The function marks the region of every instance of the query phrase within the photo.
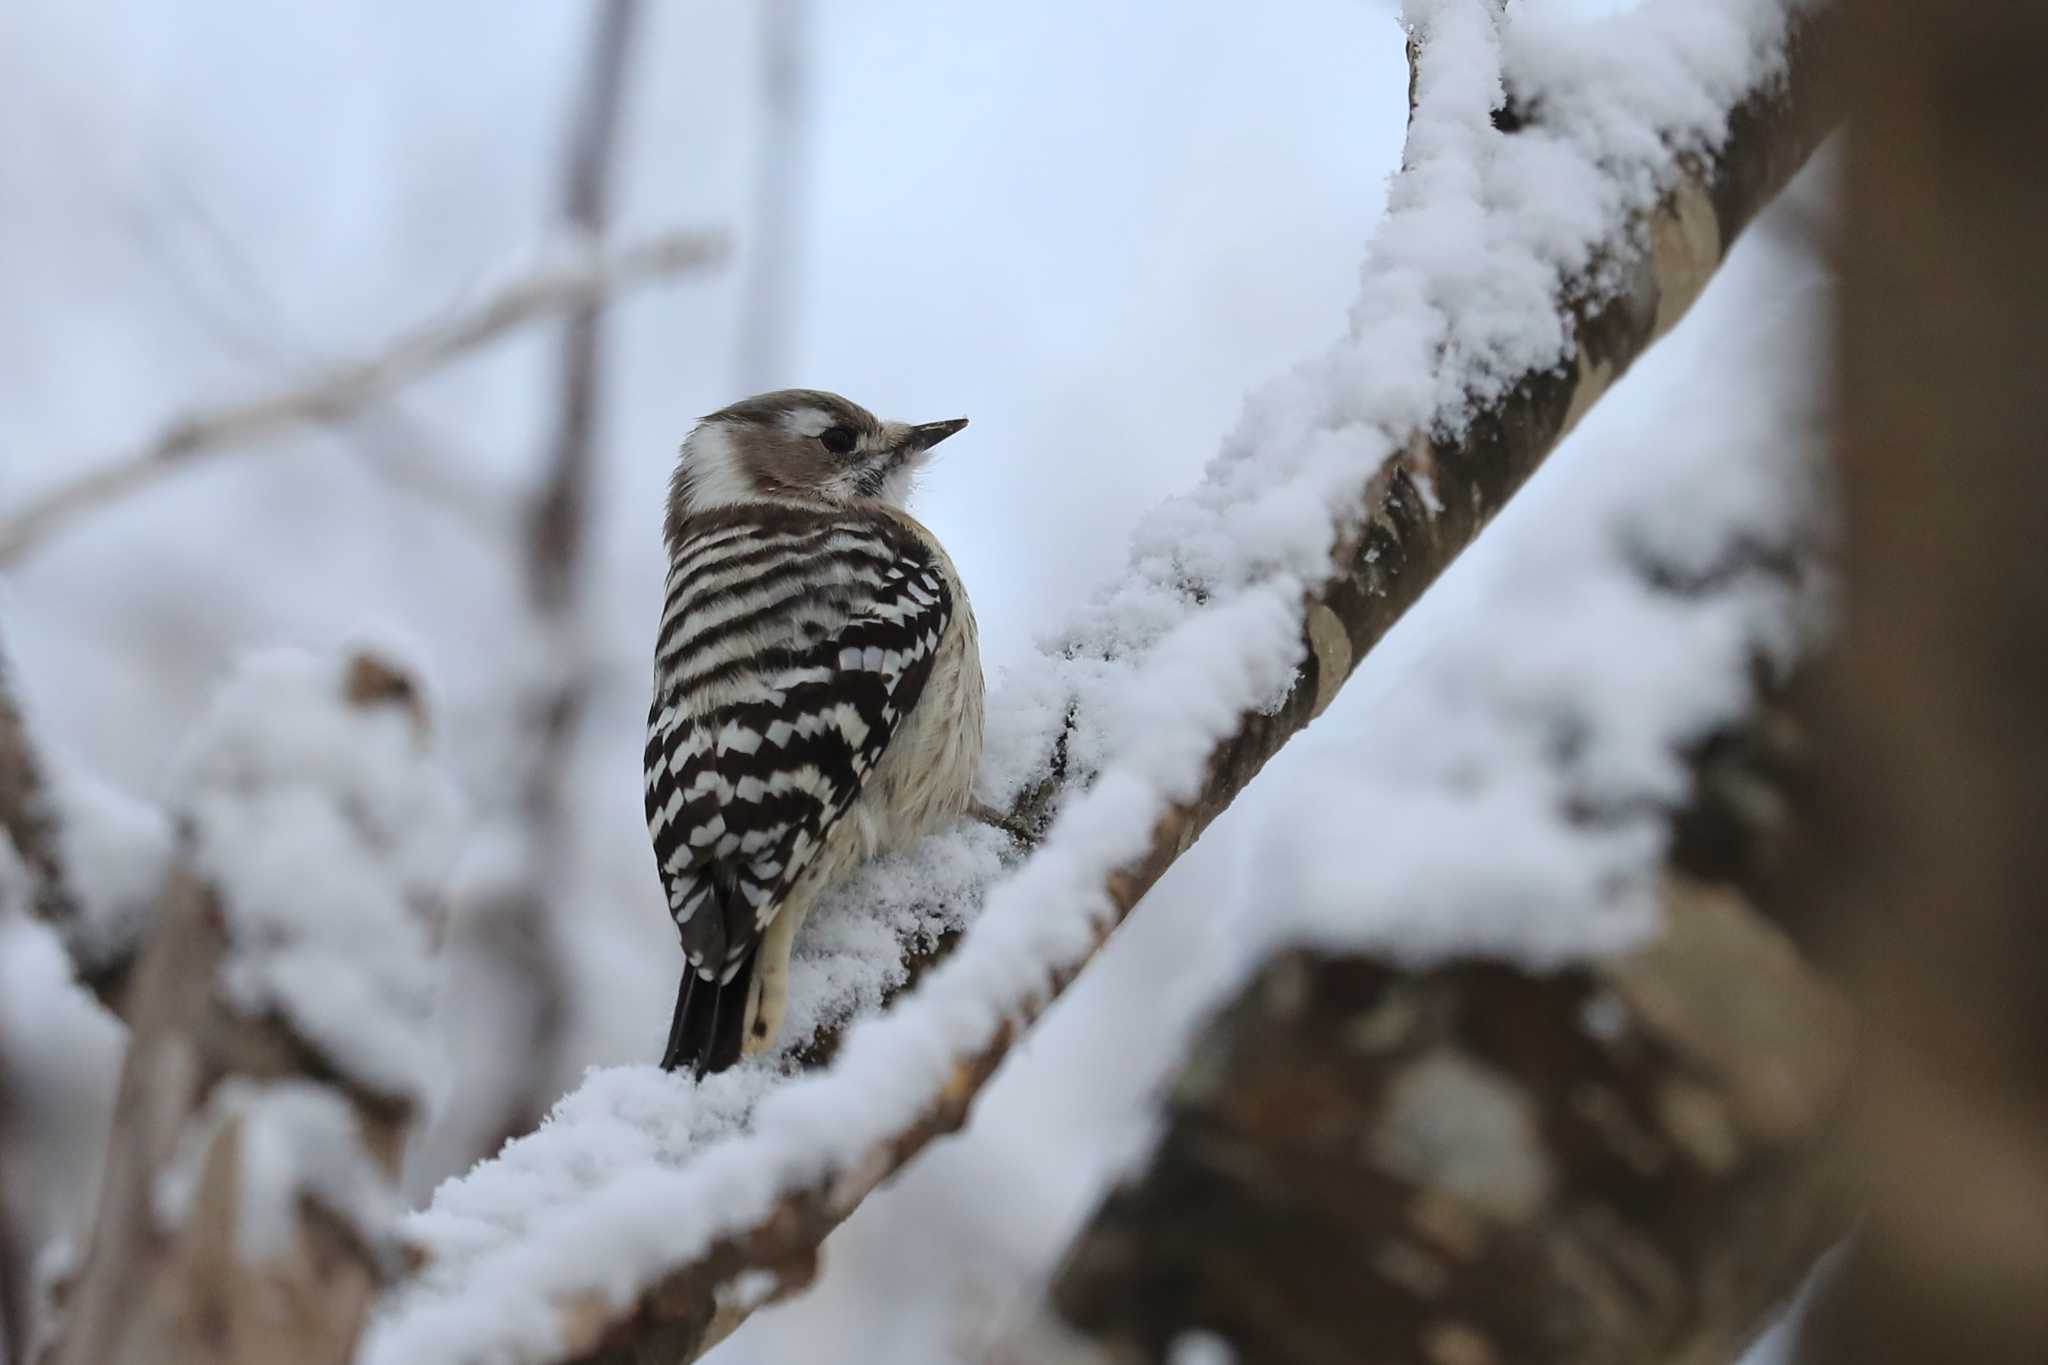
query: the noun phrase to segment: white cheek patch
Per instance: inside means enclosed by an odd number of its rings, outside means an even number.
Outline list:
[[[742,469],[728,431],[714,424],[699,427],[684,443],[682,455],[691,507],[697,510],[748,501],[757,496],[753,481]]]

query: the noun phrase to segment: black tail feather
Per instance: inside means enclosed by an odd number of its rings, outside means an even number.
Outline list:
[[[747,1001],[756,961],[751,952],[728,981],[721,983],[704,978],[686,963],[668,1041],[661,1064],[666,1071],[689,1067],[698,1078],[731,1067],[741,1055]]]

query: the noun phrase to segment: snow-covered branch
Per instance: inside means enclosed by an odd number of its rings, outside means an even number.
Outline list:
[[[398,335],[366,357],[342,363],[274,393],[185,414],[131,450],[80,462],[85,471],[37,494],[0,520],[0,567],[17,561],[90,510],[150,486],[200,457],[269,437],[302,423],[329,421],[414,381],[526,323],[587,307],[647,281],[711,265],[724,258],[725,244],[720,236],[700,230],[663,233],[612,251],[553,265],[508,283],[476,305]]]
[[[56,758],[39,746],[0,656],[0,827],[26,880],[25,908],[53,931],[69,957],[78,978],[106,1007],[119,1013],[126,983],[152,904],[161,889],[170,859],[170,827],[165,813]]]
[[[132,1034],[86,1259],[67,1296],[52,1360],[58,1365],[346,1358],[377,1289],[402,1269],[395,1171],[407,1126],[426,1085],[432,944],[456,812],[451,784],[428,755],[424,711],[409,677],[370,654],[336,662],[278,653],[249,661],[198,728],[179,787],[186,846],[166,885],[127,996]]]
[[[49,796],[39,756],[29,736],[26,720],[11,685],[4,648],[0,648],[0,832],[4,832],[30,881],[28,904],[32,915],[59,928],[75,918],[75,904],[67,886],[54,805]]]
[[[1322,711],[1358,662],[1624,369],[1684,314],[1743,227],[1804,161],[1832,121],[1814,74],[1818,22],[1776,0],[1653,1],[1594,30],[1536,20],[1499,32],[1492,7],[1465,0],[1409,7],[1425,43],[1408,158],[1369,258],[1349,338],[1256,399],[1203,486],[1141,527],[1131,570],[1040,661],[1009,676],[993,695],[984,800],[1020,811],[1046,832],[1024,865],[996,881],[973,833],[931,841],[954,852],[915,869],[928,899],[959,906],[986,897],[957,950],[892,1011],[852,1028],[825,1073],[786,1082],[765,1068],[739,1069],[698,1086],[642,1068],[600,1073],[558,1110],[555,1122],[441,1192],[415,1227],[428,1267],[372,1330],[368,1361],[693,1359],[761,1301],[802,1285],[824,1236],[933,1137],[955,1128],[1014,1040],[1162,873],[1286,741]],[[1492,126],[1505,76],[1526,116],[1510,134]]]
[[[1839,1140],[1855,1033],[1846,999],[1815,973],[1775,914],[1811,749],[1783,685],[1809,578],[1823,540],[1812,478],[1821,441],[1808,380],[1758,373],[1778,355],[1716,375],[1686,407],[1749,403],[1756,414],[1701,438],[1670,430],[1645,477],[1612,476],[1574,520],[1615,531],[1499,567],[1518,582],[1386,705],[1386,725],[1301,779],[1279,809],[1241,939],[1277,945],[1203,1031],[1164,1092],[1164,1133],[1142,1171],[1108,1197],[1070,1248],[1052,1291],[1059,1313],[1121,1360],[1169,1360],[1179,1340],[1212,1336],[1243,1360],[1722,1361],[1733,1359],[1847,1224]],[[1692,543],[1668,532],[1683,505]]]

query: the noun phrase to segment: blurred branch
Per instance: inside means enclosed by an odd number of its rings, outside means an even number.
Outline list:
[[[136,965],[128,1002],[132,1030],[85,1260],[66,1297],[50,1365],[198,1365],[202,1362],[346,1361],[377,1289],[401,1269],[389,1222],[396,1209],[395,1172],[413,1109],[385,1076],[312,1041],[282,1007],[251,1009],[235,1002],[227,970],[236,954],[278,950],[280,923],[260,921],[261,944],[239,940],[253,931],[194,865],[218,861],[223,850],[203,847],[172,872],[155,913],[157,925]],[[396,706],[421,725],[414,688],[405,675],[377,659],[360,655],[335,675],[334,707],[366,718]],[[252,770],[241,750],[233,800],[261,800],[280,782],[294,787],[283,799],[301,813],[309,779],[289,749],[266,770]],[[334,827],[354,823],[359,847],[382,851],[398,811],[366,808],[361,790],[333,791]],[[339,936],[328,927],[303,925],[300,952],[324,952]],[[403,944],[383,941],[377,969],[387,971]]]
[[[11,684],[4,642],[0,640],[0,830],[7,834],[31,881],[30,913],[61,931],[77,919],[77,905],[67,888],[55,808],[50,800],[39,760]]]
[[[1210,1332],[1242,1359],[1317,1365],[1362,1360],[1605,1362],[1731,1361],[1846,1228],[1848,1210],[1837,1140],[1855,1036],[1847,1003],[1809,967],[1772,915],[1771,876],[1796,842],[1787,792],[1803,784],[1806,744],[1781,697],[1765,697],[1748,724],[1696,748],[1690,802],[1674,813],[1659,939],[1622,959],[1547,974],[1479,959],[1411,972],[1363,957],[1293,949],[1273,955],[1206,1027],[1167,1089],[1164,1136],[1141,1172],[1109,1196],[1071,1246],[1052,1288],[1058,1311],[1119,1361],[1166,1361],[1183,1332]]]
[[[138,963],[132,999],[133,1039],[124,1068],[87,1258],[66,1302],[50,1365],[117,1365],[172,1362],[344,1361],[376,1288],[391,1272],[338,1220],[306,1204],[289,1254],[273,1261],[238,1250],[238,1213],[250,1201],[243,1114],[210,1114],[210,1102],[232,1078],[272,1083],[321,1073],[302,1046],[279,1022],[238,1015],[223,1003],[213,984],[230,949],[222,913],[212,890],[187,868],[179,870],[157,909],[160,925]],[[389,1175],[394,1169],[408,1115],[349,1095],[366,1146]],[[194,1163],[195,1203],[169,1230],[161,1225],[158,1191],[179,1163]]]
[[[122,1017],[129,974],[139,949],[147,903],[96,904],[80,896],[64,865],[63,838],[65,813],[60,809],[9,680],[4,644],[0,644],[0,825],[28,873],[30,884],[29,912],[52,930],[69,958],[77,980],[109,1011]],[[161,866],[162,850],[133,846],[120,851],[140,858],[151,856],[152,867]]]
[[[590,298],[569,310],[563,337],[556,425],[547,481],[534,505],[528,530],[528,581],[533,604],[544,617],[562,617],[570,607],[582,561],[600,375],[597,298]],[[577,107],[565,171],[563,219],[573,238],[596,249],[606,233],[629,46],[641,14],[637,0],[606,0],[598,14],[583,89]]]
[[[293,326],[255,261],[183,177],[170,169],[163,173],[165,208],[153,203],[136,216],[139,240],[206,330],[222,345],[248,362],[275,369],[282,358],[290,370],[311,371],[332,361]],[[516,533],[516,509],[504,489],[458,471],[474,465],[451,447],[450,439],[408,412],[396,396],[386,395],[336,417],[336,430],[351,441],[371,471],[396,489],[428,503],[465,526],[492,548],[511,543]],[[212,270],[202,277],[162,220],[170,213],[190,228]],[[236,292],[235,301],[219,299],[207,279],[218,279]]]
[[[0,566],[15,563],[84,514],[149,486],[207,455],[274,435],[306,422],[327,422],[436,370],[525,323],[600,303],[619,292],[651,280],[710,265],[723,258],[726,246],[720,236],[698,230],[658,234],[615,251],[545,268],[505,286],[475,307],[401,334],[364,359],[339,364],[294,385],[254,399],[188,413],[130,451],[92,462],[85,472],[35,496],[0,522]]]
[[[512,491],[463,471],[471,462],[455,449],[444,432],[433,430],[403,406],[388,399],[342,419],[342,429],[372,472],[393,488],[425,502],[466,527],[488,547],[495,548],[514,544],[519,526],[518,505]]]
[[[507,1043],[524,1061],[489,1133],[488,1152],[535,1126],[556,1096],[556,1056],[569,1000],[553,916],[561,904],[572,853],[564,790],[589,681],[587,651],[578,633],[576,608],[582,587],[601,380],[599,310],[592,300],[570,311],[562,336],[556,420],[546,478],[529,509],[526,531],[526,581],[548,674],[529,702],[533,734],[518,795],[527,873],[504,898],[478,912],[481,945],[516,999],[518,1038]],[[562,215],[572,237],[595,246],[607,229],[629,50],[641,13],[637,0],[607,0],[597,14],[564,166]]]
[[[1684,315],[1741,231],[1806,160],[1835,119],[1831,88],[1818,65],[1825,17],[1794,20],[1789,71],[1751,93],[1730,111],[1728,138],[1711,162],[1686,159],[1660,206],[1612,242],[1599,269],[1620,281],[1603,289],[1593,275],[1558,282],[1575,351],[1564,365],[1526,374],[1452,437],[1419,432],[1363,491],[1357,530],[1338,545],[1329,579],[1303,601],[1302,661],[1293,687],[1274,708],[1244,714],[1236,731],[1212,752],[1201,792],[1160,816],[1148,852],[1112,875],[1105,888],[1108,906],[1089,945],[1071,952],[1052,972],[1047,994],[1008,1013],[989,1044],[956,1056],[915,1117],[859,1157],[791,1184],[764,1217],[729,1232],[625,1303],[596,1292],[559,1305],[563,1348],[552,1358],[584,1364],[694,1360],[747,1316],[757,1298],[721,1305],[716,1290],[747,1269],[768,1271],[776,1287],[766,1298],[797,1290],[809,1279],[821,1241],[873,1190],[937,1137],[961,1127],[973,1100],[1022,1034],[1163,873],[1279,749],[1328,705],[1356,665],[1501,507],[1626,368]],[[1056,761],[1052,777],[1014,812],[1030,828],[1040,828],[1060,796],[1087,778]],[[1646,256],[1630,249],[1635,240],[1650,244]]]
[[[2048,205],[2037,157],[2048,131],[2048,11],[2029,5],[1936,6],[1864,0],[1847,8],[1850,110],[1837,255],[1837,448],[1844,502],[1844,633],[1815,702],[1819,778],[1814,817],[1819,847],[1807,866],[1823,938],[1872,1024],[1850,1137],[1865,1218],[1840,1267],[1817,1291],[1798,1356],[1814,1365],[1884,1360],[2029,1365],[2048,1359],[2048,995],[2042,988],[2048,849],[2040,824],[2048,737],[2048,571],[2040,532],[2048,475],[2040,456],[2040,366],[2048,350],[2048,292],[2040,265]]]

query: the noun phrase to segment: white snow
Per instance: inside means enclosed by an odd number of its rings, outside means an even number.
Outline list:
[[[63,755],[45,751],[45,777],[57,818],[58,839],[66,889],[73,898],[78,917],[61,931],[75,962],[86,971],[134,953],[169,866],[172,850],[172,827],[164,811],[126,792],[84,766],[67,761]]]
[[[1688,779],[1679,746],[1740,714],[1749,695],[1751,659],[1782,666],[1802,637],[1812,601],[1752,568],[1709,593],[1675,593],[1645,575],[1646,553],[1666,574],[1695,578],[1714,573],[1733,546],[1768,555],[1813,535],[1822,512],[1812,448],[1818,385],[1749,363],[1676,404],[1657,430],[1658,459],[1617,465],[1571,512],[1597,533],[1555,540],[1490,576],[1491,606],[1417,663],[1405,686],[1380,699],[1365,734],[1302,769],[1270,809],[1256,861],[1257,910],[1242,927],[1251,956],[1280,941],[1370,946],[1417,966],[1456,953],[1508,954],[1538,967],[1626,947],[1655,925],[1655,872],[1666,834],[1665,813],[1685,796]]]
[[[430,958],[443,884],[454,848],[458,806],[451,783],[432,756],[420,714],[397,703],[352,704],[344,697],[345,659],[277,649],[245,659],[190,738],[178,783],[178,816],[191,830],[196,864],[215,886],[230,922],[230,953],[222,967],[223,989],[238,1009],[283,1015],[302,1038],[355,1083],[382,1094],[413,1099],[423,1094],[435,970]]]
[[[172,848],[171,823],[162,811],[122,790],[48,742],[33,709],[26,718],[43,784],[43,798],[52,819],[70,918],[50,926],[79,970],[90,972],[132,954],[169,865]],[[0,878],[26,877],[10,840],[0,837]]]
[[[1502,49],[1488,5],[1449,0],[1407,8],[1428,42],[1411,158],[1368,256],[1349,337],[1256,397],[1200,490],[1165,507],[1139,530],[1130,572],[1039,659],[1005,678],[993,694],[983,797],[1000,803],[1038,778],[1069,710],[1078,716],[1069,763],[1095,781],[1065,805],[1036,855],[992,887],[961,948],[891,1012],[855,1026],[830,1070],[777,1084],[760,1066],[715,1078],[702,1087],[643,1068],[597,1072],[540,1133],[443,1190],[412,1229],[436,1260],[426,1280],[373,1327],[364,1359],[540,1360],[555,1340],[557,1301],[589,1292],[623,1304],[659,1275],[763,1216],[784,1190],[844,1172],[926,1105],[959,1058],[983,1047],[1003,1021],[1043,997],[1053,972],[1082,960],[1106,916],[1105,875],[1144,849],[1164,805],[1197,789],[1205,756],[1243,710],[1272,702],[1292,677],[1300,595],[1358,509],[1359,489],[1410,430],[1455,427],[1517,372],[1554,366],[1568,354],[1553,298],[1560,274],[1580,269],[1658,189],[1672,147],[1711,146],[1730,102],[1774,71],[1787,8],[1759,0],[1726,0],[1706,22],[1696,0],[1652,0],[1623,26],[1585,30],[1576,40],[1609,49],[1573,68],[1546,33],[1511,38],[1513,89],[1543,105],[1545,124],[1502,140],[1487,125]],[[1597,790],[1672,790],[1674,767],[1647,742],[1595,746],[1577,775]],[[1545,959],[1613,940],[1607,933],[1561,934],[1544,918],[1492,946]],[[1657,89],[1564,90],[1577,70],[1656,70]],[[1681,687],[1676,709],[1698,721],[1724,712],[1740,690],[1716,678],[1700,693]],[[1560,659],[1575,647],[1615,648],[1588,611],[1584,626],[1542,641]],[[1504,813],[1550,796],[1537,777],[1498,781]],[[1525,665],[1538,688],[1571,675],[1536,654]],[[1606,626],[1649,619],[1624,596]],[[1542,747],[1522,740],[1508,753],[1543,761]],[[984,878],[987,860],[967,858],[960,870]],[[1639,833],[1613,856],[1646,854]]]

